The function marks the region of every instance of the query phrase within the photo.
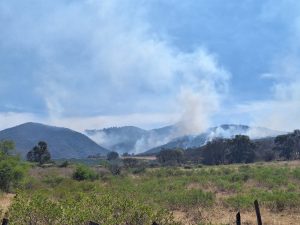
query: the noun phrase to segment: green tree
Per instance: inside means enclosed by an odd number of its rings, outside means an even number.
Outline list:
[[[156,156],[159,162],[166,165],[173,165],[182,163],[184,158],[183,150],[181,149],[167,149],[159,152]]]
[[[300,130],[295,130],[293,133],[282,135],[277,136],[274,141],[275,145],[274,150],[278,151],[279,152],[279,156],[283,157],[283,158],[288,160],[295,159],[299,159],[300,157]]]
[[[34,146],[32,150],[30,150],[27,154],[27,160],[31,162],[37,162],[41,165],[47,162],[51,159],[51,155],[48,149],[47,143],[43,141],[40,141],[37,146]]]
[[[1,153],[3,153],[5,155],[10,155],[13,150],[15,149],[15,145],[13,141],[9,140],[2,140],[4,141],[0,141],[0,149]]]
[[[107,160],[112,161],[113,160],[117,160],[119,158],[119,154],[117,152],[111,151],[113,152],[109,152],[107,155]]]
[[[254,161],[255,159],[255,144],[251,141],[249,137],[245,135],[237,135],[232,139],[228,140],[228,144],[227,153],[226,157],[229,163],[250,163]]]
[[[220,138],[217,138],[210,141],[203,147],[202,154],[202,159],[204,164],[213,165],[225,164],[226,160],[226,153],[228,146],[228,140]]]
[[[15,142],[3,140],[5,141],[0,141],[0,189],[3,191],[10,191],[13,187],[17,186],[24,176],[27,168],[26,167],[21,161],[19,157],[15,156],[11,156],[10,153],[14,148],[14,143]]]

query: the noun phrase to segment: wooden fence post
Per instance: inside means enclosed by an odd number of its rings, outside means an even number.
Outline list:
[[[2,223],[2,225],[8,225],[9,220],[5,218],[3,218]]]
[[[90,225],[100,225],[100,224],[90,221],[89,224]]]
[[[257,200],[255,200],[254,203],[256,213],[257,219],[257,221],[258,225],[262,225],[262,221],[260,211],[259,205]]]
[[[241,218],[240,213],[239,211],[236,215],[236,225],[241,225]]]

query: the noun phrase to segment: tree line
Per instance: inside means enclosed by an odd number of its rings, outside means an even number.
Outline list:
[[[300,158],[300,130],[296,130],[293,132],[288,134],[280,135],[270,141],[270,139],[252,140],[246,135],[237,135],[230,139],[216,138],[207,142],[204,146],[197,148],[193,148],[185,150],[177,148],[178,149],[164,149],[157,154],[157,158],[160,163],[166,165],[174,165],[189,162],[196,163],[200,163],[208,165],[214,165],[238,163],[251,163],[257,161],[286,160],[295,160]]]

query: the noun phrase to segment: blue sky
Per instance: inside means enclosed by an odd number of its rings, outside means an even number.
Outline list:
[[[242,1],[236,0],[154,0],[150,1],[132,0],[23,0],[1,0],[0,5],[0,128],[5,128],[22,122],[33,121],[69,127],[79,130],[109,126],[134,125],[150,128],[178,122],[189,132],[199,132],[212,125],[224,123],[241,123],[283,130],[300,128],[300,60],[300,3],[296,0],[246,0]]]

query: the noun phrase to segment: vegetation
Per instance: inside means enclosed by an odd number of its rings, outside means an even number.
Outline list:
[[[160,163],[164,165],[177,165],[183,162],[183,154],[184,156],[183,150],[179,149],[172,150],[170,149],[163,150],[157,154],[157,158]]]
[[[49,175],[43,178],[36,175],[27,180],[21,185],[17,195],[9,211],[9,218],[13,224],[82,224],[91,220],[103,224],[151,224],[154,220],[161,224],[184,224],[184,218],[174,218],[172,212],[182,212],[189,220],[191,224],[210,224],[212,218],[205,218],[203,212],[213,212],[215,208],[226,211],[229,215],[234,213],[238,210],[253,210],[253,200],[258,199],[263,209],[268,209],[272,214],[288,211],[290,215],[297,215],[300,211],[300,164],[293,166],[272,163],[268,164],[228,165],[224,166],[204,166],[200,168],[193,166],[187,169],[180,167],[148,168],[142,172],[132,176],[130,170],[124,170],[121,176],[114,176],[96,168],[76,166],[73,174],[80,172],[83,178],[74,180],[74,176],[64,175],[62,171],[67,168],[57,167],[54,174],[50,167],[42,170],[48,171]],[[35,173],[38,168],[32,168],[31,173]],[[92,172],[92,179],[89,177]],[[95,173],[98,177],[93,177]]]
[[[204,146],[198,148],[188,149],[184,151],[184,162],[199,163],[210,165],[230,164],[237,163],[249,163],[257,161],[267,161],[267,162],[275,160],[295,160],[300,158],[300,131],[298,130],[293,131],[295,132],[284,135],[280,135],[273,139],[269,139],[256,141],[252,140],[247,136],[243,135],[237,135],[231,139],[227,139],[217,138],[210,141]]]
[[[51,159],[51,157],[50,153],[48,149],[47,143],[43,141],[41,141],[37,144],[39,145],[34,146],[32,150],[30,150],[27,154],[27,160],[31,162],[37,162],[41,165],[47,162]]]
[[[300,130],[296,130],[292,133],[284,135],[280,135],[275,138],[275,142],[276,146],[275,145],[274,150],[278,151],[280,156],[287,160],[298,159],[300,158]]]
[[[90,168],[89,167],[82,164],[76,167],[76,169],[73,174],[73,179],[80,181],[87,180],[96,180],[98,177],[98,175]]]
[[[12,152],[14,148],[14,143],[11,141],[3,140],[5,141],[0,141],[0,189],[7,192],[18,186],[22,180],[24,178],[27,167],[24,163],[21,162],[19,157],[11,155]]]
[[[55,166],[43,168],[33,163],[28,176],[23,177],[26,167],[17,157],[12,155],[13,143],[0,143],[0,188],[4,191],[15,191],[17,194],[13,201],[8,213],[12,224],[84,224],[90,220],[103,224],[121,224],[125,225],[152,224],[153,220],[161,224],[220,224],[218,217],[221,211],[229,215],[234,214],[238,210],[245,212],[253,209],[253,200],[258,199],[264,212],[268,212],[271,217],[288,213],[289,217],[296,217],[300,212],[300,163],[296,161],[290,162],[250,163],[264,157],[269,160],[276,159],[293,159],[297,157],[297,145],[299,136],[297,132],[278,137],[271,152],[259,155],[257,145],[246,136],[238,135],[231,139],[216,139],[209,142],[203,147],[184,151],[179,149],[173,150],[165,150],[157,155],[157,160],[126,156],[122,158],[113,153],[105,159],[89,159],[98,165],[90,166],[79,164],[75,161],[63,161]],[[218,212],[212,215],[206,216],[206,212]],[[227,225],[233,221],[225,221]]]
[[[107,160],[109,161],[113,160],[117,160],[119,158],[119,154],[117,152],[111,151],[113,152],[109,152],[107,155]]]

